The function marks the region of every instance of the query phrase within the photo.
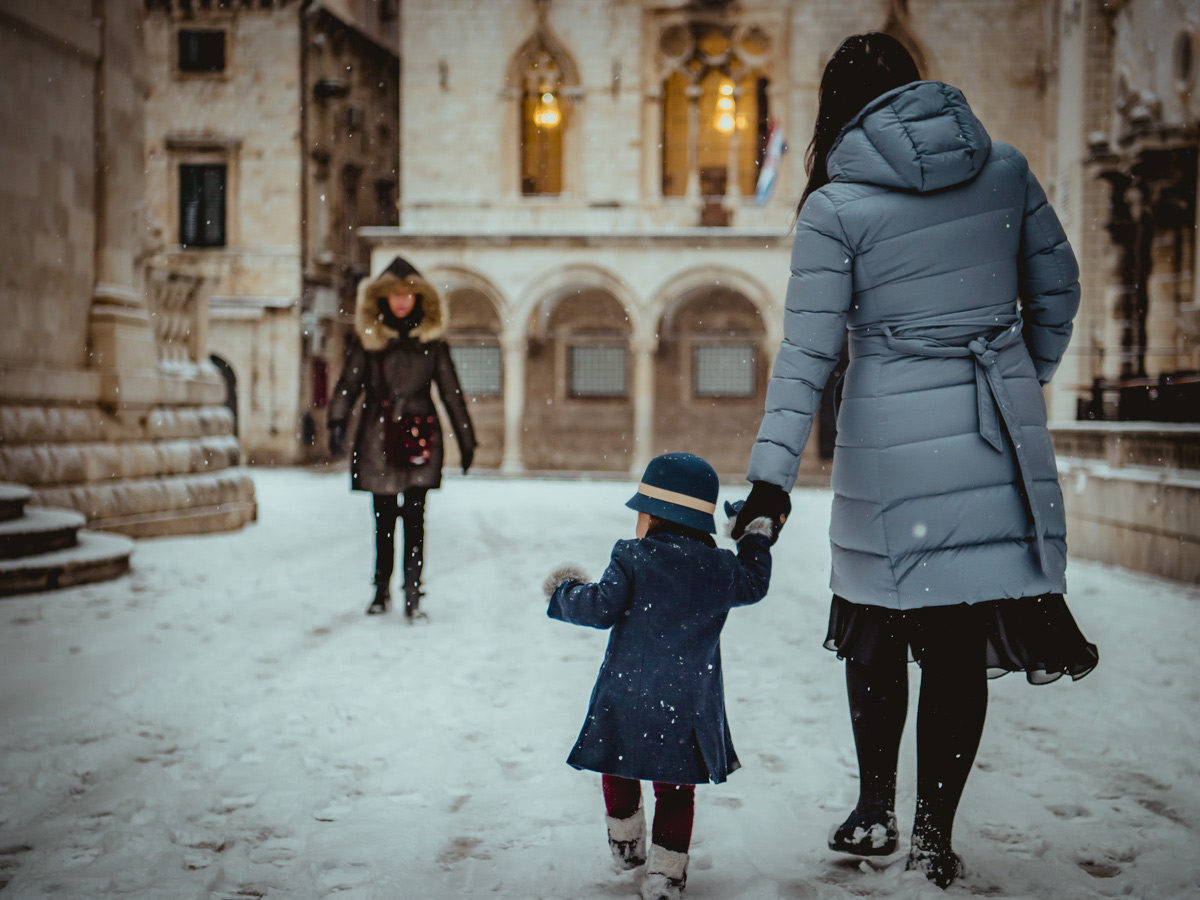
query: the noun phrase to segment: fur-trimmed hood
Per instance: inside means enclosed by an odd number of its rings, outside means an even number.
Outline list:
[[[389,341],[400,336],[396,330],[386,325],[379,309],[378,297],[387,295],[394,287],[407,287],[420,297],[424,315],[421,323],[410,332],[410,336],[421,342],[428,342],[442,337],[445,332],[447,316],[442,298],[436,289],[409,262],[397,256],[387,268],[374,277],[364,278],[358,285],[355,312],[355,330],[364,348],[372,352],[382,350]]]

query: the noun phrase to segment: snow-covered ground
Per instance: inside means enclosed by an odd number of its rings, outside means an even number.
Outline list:
[[[608,898],[633,896],[637,874],[612,875],[604,840],[598,776],[572,770],[562,762],[577,733],[607,635],[546,619],[540,584],[553,564],[574,560],[598,575],[614,540],[631,535],[634,515],[623,507],[630,484],[455,478],[429,499],[427,563],[429,627],[407,627],[400,615],[366,618],[372,546],[368,497],[350,494],[342,472],[256,471],[260,521],[238,534],[139,542],[131,575],[117,582],[0,601],[0,884],[3,897],[117,897]],[[826,833],[854,803],[857,780],[840,664],[821,646],[828,607],[827,492],[796,491],[796,511],[778,546],[772,591],[762,604],[732,613],[724,637],[727,700],[735,742],[745,767],[723,785],[700,788],[688,894],[690,898],[1200,896],[1200,590],[1079,561],[1071,564],[1071,609],[1102,655],[1099,669],[1082,681],[1033,688],[1017,674],[992,682],[989,720],[955,837],[970,874],[944,894],[898,863],[867,866],[825,850]],[[901,829],[911,820],[914,768],[911,715],[901,771]]]

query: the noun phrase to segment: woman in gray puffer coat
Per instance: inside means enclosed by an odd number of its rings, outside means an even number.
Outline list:
[[[957,88],[921,80],[909,53],[889,35],[871,34],[849,37],[829,61],[821,83],[817,126],[808,159],[810,178],[799,212],[785,309],[784,340],[774,366],[748,476],[754,486],[738,522],[785,512],[821,392],[849,331],[850,364],[841,384],[832,480],[832,604],[826,645],[846,661],[847,685],[860,772],[860,797],[854,812],[829,838],[832,849],[864,855],[894,853],[899,836],[894,813],[897,754],[907,706],[906,662],[910,653],[922,668],[918,723],[917,801],[909,863],[944,888],[962,871],[950,842],[955,812],[982,733],[989,675],[1021,670],[1034,683],[1087,674],[1097,661],[1096,649],[1082,637],[1065,604],[1065,519],[1042,393],[1064,353],[1079,302],[1078,267],[1061,226],[1021,152],[991,139]]]
[[[447,319],[438,291],[410,264],[398,256],[382,273],[359,284],[355,313],[356,337],[348,342],[344,367],[336,384],[327,417],[332,455],[343,453],[347,422],[355,406],[361,407],[351,460],[352,490],[371,492],[376,526],[375,594],[367,613],[384,613],[390,606],[390,582],[394,566],[396,525],[401,520],[404,528],[404,565],[405,615],[410,622],[426,615],[419,609],[423,560],[425,498],[428,491],[440,485],[443,462],[443,435],[430,390],[435,382],[457,438],[464,475],[470,467],[476,443],[472,424],[444,334]]]

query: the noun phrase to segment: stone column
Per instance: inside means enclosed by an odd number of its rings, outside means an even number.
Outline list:
[[[96,225],[94,255],[95,279],[89,322],[91,366],[111,373],[120,368],[123,374],[106,379],[107,400],[115,403],[145,401],[155,392],[150,383],[157,365],[154,334],[143,295],[143,288],[135,260],[141,239],[137,226],[141,212],[139,206],[144,196],[144,165],[140,153],[130,151],[130,145],[141,148],[144,123],[141,115],[143,74],[140,23],[135,7],[124,4],[104,4],[102,15],[102,55],[98,68],[95,96],[96,135]],[[143,377],[125,378],[125,372],[137,372]]]
[[[654,440],[653,427],[655,383],[654,374],[654,355],[657,349],[657,338],[653,335],[635,335],[630,343],[633,356],[632,396],[634,407],[634,437],[631,470],[636,475],[640,475],[652,456]]]
[[[522,447],[524,410],[526,389],[525,384],[527,353],[526,335],[508,333],[501,337],[503,366],[504,443],[501,470],[507,472],[524,472]]]
[[[698,200],[700,195],[699,162],[699,100],[703,90],[699,84],[690,84],[685,89],[685,96],[687,100],[688,131],[687,144],[687,165],[688,169],[686,193],[686,197],[691,200]]]
[[[734,104],[733,114],[734,118],[734,127],[730,134],[727,158],[727,173],[725,198],[730,210],[735,209],[741,196],[741,192],[739,174],[740,130],[737,124],[738,109],[743,93],[740,86],[735,85],[733,94]]]

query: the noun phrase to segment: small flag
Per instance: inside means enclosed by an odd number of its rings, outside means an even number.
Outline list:
[[[768,201],[777,178],[779,166],[783,155],[787,152],[788,146],[781,127],[773,116],[770,120],[765,156],[760,171],[756,187],[755,196],[758,205],[763,205]]]

